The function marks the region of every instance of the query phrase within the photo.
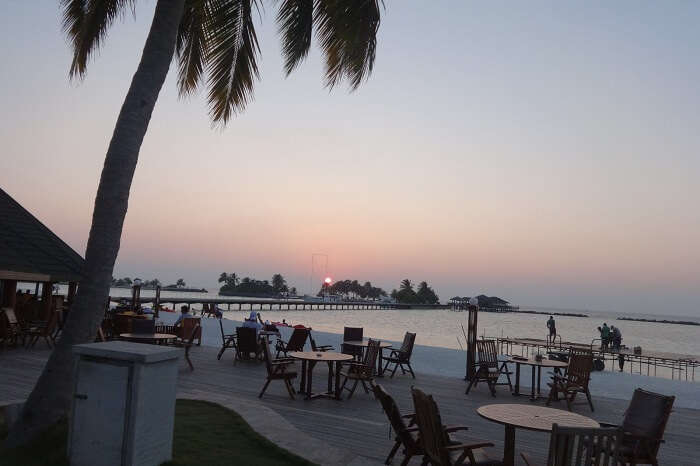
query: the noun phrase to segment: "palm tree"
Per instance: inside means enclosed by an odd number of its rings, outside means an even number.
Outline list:
[[[403,291],[413,291],[413,285],[409,279],[403,279],[400,285],[400,290]]]
[[[16,446],[28,442],[38,433],[65,416],[69,407],[73,380],[71,346],[94,340],[108,293],[111,276],[119,248],[123,224],[127,210],[130,189],[140,150],[155,104],[173,58],[177,54],[179,93],[184,96],[192,93],[206,82],[210,116],[215,124],[225,124],[252,100],[254,84],[259,77],[257,62],[259,51],[252,13],[260,8],[260,0],[158,0],[140,61],[121,109],[107,152],[97,192],[85,257],[84,274],[62,335],[6,441],[6,446]],[[308,55],[314,26],[325,61],[325,80],[331,89],[346,78],[355,90],[372,72],[376,48],[376,36],[380,19],[378,0],[280,0],[277,17],[287,75]],[[108,29],[137,0],[61,0],[63,11],[63,25],[73,49],[70,77],[84,77],[91,58],[106,38]]]

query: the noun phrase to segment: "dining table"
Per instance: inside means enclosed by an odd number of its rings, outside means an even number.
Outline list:
[[[391,347],[391,342],[384,342],[380,341],[379,349],[377,357],[377,361],[376,376],[383,377],[383,349],[386,348]],[[347,345],[351,346],[362,347],[363,354],[367,347],[370,339],[369,338],[361,340],[353,340],[343,341],[343,345]]]
[[[527,358],[516,356],[511,356],[509,362],[516,364],[515,379],[514,389],[512,393],[514,396],[527,395],[520,392],[520,379],[521,365],[526,365],[531,367],[531,390],[530,397],[531,401],[536,401],[541,395],[541,374],[542,368],[552,368],[556,371],[567,367],[568,363],[556,360],[544,359],[538,360],[535,358]]]
[[[341,400],[340,385],[340,372],[342,363],[353,359],[352,355],[345,354],[332,351],[319,352],[313,351],[302,351],[298,352],[290,352],[289,357],[302,361],[301,379],[300,384],[300,392],[306,394],[305,399],[310,400],[318,398],[329,398]],[[327,363],[328,369],[327,391],[319,393],[312,393],[313,368],[320,362]]]
[[[551,432],[553,424],[569,427],[594,428],[600,427],[599,423],[593,419],[576,413],[558,409],[527,404],[516,404],[489,404],[477,408],[478,415],[485,419],[505,426],[505,432],[503,462],[503,466],[513,466],[515,462],[515,429],[518,428],[526,430],[542,432]]]

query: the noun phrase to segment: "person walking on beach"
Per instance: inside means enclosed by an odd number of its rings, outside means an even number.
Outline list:
[[[604,323],[602,328],[600,329],[601,339],[601,347],[603,350],[607,350],[609,345],[610,339],[610,329],[607,325],[607,323]]]
[[[552,315],[550,315],[546,325],[549,330],[548,343],[552,345],[555,341],[556,337],[556,328],[555,321]]]

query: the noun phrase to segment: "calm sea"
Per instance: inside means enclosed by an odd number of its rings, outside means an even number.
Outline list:
[[[283,319],[292,324],[303,324],[320,331],[341,333],[345,325],[363,327],[365,335],[399,342],[406,331],[418,332],[417,344],[458,349],[464,344],[461,325],[466,326],[466,313],[443,310],[414,309],[410,310],[355,310],[333,311],[262,311],[263,320],[278,321]],[[597,327],[606,322],[620,328],[623,336],[623,343],[629,347],[640,346],[644,349],[695,355],[700,355],[700,326],[622,321],[615,320],[619,316],[626,316],[663,319],[700,321],[698,317],[653,316],[582,310],[566,310],[588,314],[588,318],[555,316],[558,332],[564,340],[587,343],[598,337]],[[490,337],[502,336],[513,337],[546,338],[546,325],[547,315],[540,315],[513,313],[502,314],[481,312],[478,318],[478,334]],[[161,297],[173,296],[212,299],[219,296],[215,293],[173,293],[163,292]],[[232,311],[224,313],[226,318],[242,320],[249,312]],[[130,296],[130,289],[111,289],[111,296]],[[141,296],[148,297],[155,296],[152,291],[144,290]]]

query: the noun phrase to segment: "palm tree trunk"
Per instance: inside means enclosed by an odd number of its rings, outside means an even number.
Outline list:
[[[177,31],[183,12],[184,0],[158,0],[153,20],[138,67],[121,109],[106,156],[96,197],[91,228],[85,255],[84,275],[62,333],[37,383],[24,406],[20,417],[11,429],[5,445],[11,447],[27,443],[37,434],[68,415],[74,383],[72,345],[93,341],[102,318],[109,290],[113,268],[119,249],[123,224],[127,210],[130,188],[137,163],[140,148],[161,88],[165,80],[175,49]]]

